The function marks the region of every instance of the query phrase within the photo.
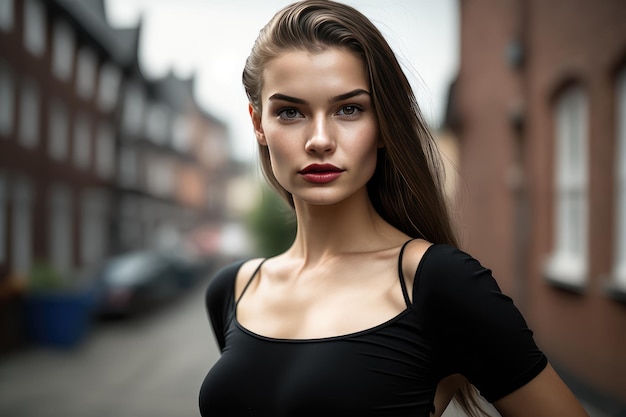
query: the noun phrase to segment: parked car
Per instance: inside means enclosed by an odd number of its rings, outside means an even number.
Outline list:
[[[96,274],[96,290],[97,294],[96,313],[100,316],[128,316],[171,300],[182,294],[194,284],[201,272],[201,267],[190,259],[175,252],[141,251],[124,254],[112,258],[105,263]]]

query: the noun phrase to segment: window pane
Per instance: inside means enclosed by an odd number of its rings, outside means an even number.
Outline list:
[[[68,141],[69,131],[67,110],[64,104],[58,99],[54,99],[50,101],[49,114],[49,121],[48,144],[50,157],[61,162],[66,159],[68,152]]]
[[[78,113],[75,119],[73,135],[74,137],[74,162],[77,167],[84,169],[88,168],[91,162],[91,122],[88,116],[83,113]]]
[[[77,94],[84,99],[88,99],[92,97],[94,93],[96,76],[97,59],[94,53],[90,50],[84,47],[79,51],[77,59],[77,78],[76,82]]]
[[[35,55],[40,56],[44,53],[45,49],[46,17],[44,6],[39,0],[25,0],[24,7],[24,41],[26,49]]]
[[[34,81],[27,79],[22,84],[22,89],[20,94],[19,135],[19,141],[24,147],[33,148],[37,145],[39,132],[39,95],[38,88]]]
[[[52,264],[58,272],[62,273],[63,278],[68,279],[68,275],[71,271],[73,263],[72,260],[72,223],[73,215],[71,194],[68,187],[60,185],[51,186],[49,208],[49,252]]]
[[[586,272],[587,259],[587,183],[588,171],[587,167],[588,121],[587,99],[583,90],[576,85],[564,91],[556,102],[555,113],[555,194],[554,245],[551,263],[551,274],[556,274],[555,278],[574,283],[581,283]],[[558,277],[559,273],[558,269],[562,269],[562,276]]]
[[[130,84],[125,88],[124,105],[122,116],[122,126],[125,133],[130,136],[136,136],[141,133],[142,123],[144,115],[145,100],[141,88],[135,84]]]
[[[114,108],[117,102],[121,78],[121,73],[112,63],[107,63],[102,66],[100,73],[100,78],[98,92],[98,104],[101,110],[108,111]]]
[[[99,175],[104,178],[111,178],[114,172],[114,132],[111,126],[107,123],[101,123],[98,129],[96,144],[96,170]]]
[[[32,234],[33,202],[33,191],[31,183],[27,180],[23,178],[18,178],[15,183],[13,191],[11,232],[12,240],[12,263],[15,271],[26,278],[30,270],[32,262]]]
[[[53,41],[52,54],[52,69],[55,76],[64,81],[71,79],[74,58],[74,53],[75,43],[74,34],[70,26],[63,21],[57,21],[54,27]]]
[[[109,208],[105,193],[101,190],[92,189],[84,192],[81,198],[82,221],[81,230],[81,242],[80,249],[81,263],[84,265],[92,265],[103,259],[106,254],[106,246],[108,235],[108,213]]]
[[[2,61],[0,61],[0,135],[7,136],[11,134],[13,130],[14,108],[14,94],[15,96],[14,81],[12,71],[8,65]]]
[[[0,0],[0,30],[9,31],[13,28],[14,20],[14,0]]]

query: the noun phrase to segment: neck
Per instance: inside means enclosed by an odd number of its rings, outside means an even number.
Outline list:
[[[303,259],[305,263],[314,264],[336,256],[361,252],[372,252],[396,246],[404,241],[408,237],[390,225],[376,212],[369,199],[366,192],[354,196],[337,204],[324,206],[310,204],[298,200],[294,201],[297,219],[297,233],[293,245],[288,251],[289,255]]]

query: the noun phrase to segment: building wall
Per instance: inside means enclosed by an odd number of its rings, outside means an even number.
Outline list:
[[[461,177],[467,188],[459,210],[463,212],[467,238],[463,241],[468,250],[493,269],[496,278],[521,308],[534,331],[536,339],[554,363],[571,373],[576,378],[610,397],[626,402],[626,306],[607,293],[613,264],[615,216],[616,73],[626,58],[626,8],[620,0],[590,2],[583,0],[557,1],[473,1],[461,0],[461,65],[458,81],[458,103],[460,115]],[[553,249],[555,234],[555,145],[554,99],[570,81],[580,84],[588,97],[589,143],[586,152],[589,166],[588,191],[589,210],[587,218],[589,234],[588,249],[589,266],[585,284],[577,289],[558,286],[546,276],[546,263]]]

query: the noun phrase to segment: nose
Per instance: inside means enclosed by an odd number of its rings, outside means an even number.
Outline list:
[[[326,117],[320,115],[320,116],[314,118],[312,125],[312,129],[305,145],[305,150],[310,153],[322,154],[334,151],[335,147],[335,141],[331,126]]]

